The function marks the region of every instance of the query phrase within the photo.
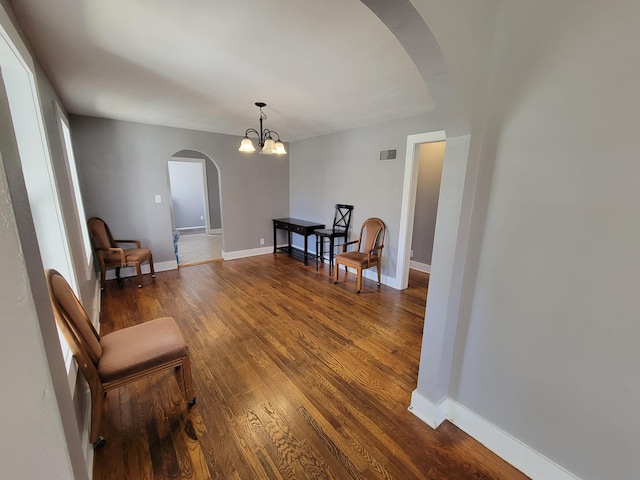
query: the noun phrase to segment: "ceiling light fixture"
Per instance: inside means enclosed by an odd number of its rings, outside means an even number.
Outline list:
[[[260,131],[250,128],[246,130],[244,138],[242,139],[239,151],[244,152],[255,152],[255,148],[249,134],[255,134],[258,136],[260,151],[261,154],[271,155],[274,154],[278,155],[287,153],[284,144],[280,139],[278,133],[272,130],[267,129],[263,129],[263,120],[268,117],[262,112],[262,108],[266,106],[266,103],[262,102],[256,102],[255,104],[260,110],[259,122],[260,124]],[[273,140],[272,135],[277,137],[276,141]]]

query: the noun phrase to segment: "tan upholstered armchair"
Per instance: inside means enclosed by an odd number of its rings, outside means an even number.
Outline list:
[[[105,441],[100,435],[100,431],[104,398],[109,390],[118,388],[125,384],[168,369],[175,369],[180,373],[179,378],[188,407],[192,407],[195,403],[192,382],[189,349],[174,319],[170,317],[164,317],[119,330],[103,336],[97,333],[80,302],[62,275],[54,270],[47,270],[46,279],[56,322],[66,341],[82,373],[89,385],[91,393],[91,417],[90,440],[95,449],[101,447]]]
[[[112,235],[108,226],[102,219],[93,216],[88,223],[92,244],[100,265],[101,273],[101,288],[104,289],[106,281],[106,270],[115,267],[117,280],[120,280],[120,268],[134,266],[136,269],[138,287],[142,288],[142,279],[141,264],[147,260],[150,267],[151,277],[155,278],[152,251],[146,248],[141,248],[141,242],[138,240],[115,240]],[[118,247],[118,244],[127,244],[135,244],[136,248],[125,249]]]
[[[384,245],[385,227],[384,223],[378,218],[369,218],[363,224],[360,231],[360,235],[358,240],[349,242],[343,244],[342,253],[336,254],[336,266],[335,271],[334,284],[337,284],[339,280],[339,266],[342,265],[355,269],[357,273],[356,286],[357,293],[360,293],[362,285],[362,274],[363,270],[377,266],[377,285],[380,286],[381,282],[381,256]],[[354,251],[347,251],[348,245],[358,245]]]

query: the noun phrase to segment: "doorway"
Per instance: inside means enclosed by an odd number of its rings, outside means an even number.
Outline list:
[[[178,267],[203,263],[222,259],[223,241],[219,171],[215,163],[203,154],[195,151],[180,151],[169,160],[167,169],[170,194],[171,223],[173,231],[174,250]]]
[[[443,164],[446,142],[432,142],[417,145],[418,164],[416,197],[410,256],[410,268],[429,274],[431,269],[433,245]]]
[[[419,153],[420,145],[446,141],[445,131],[432,132],[407,136],[405,168],[400,223],[400,235],[398,249],[398,258],[396,270],[396,289],[406,289],[408,285],[411,251],[411,246],[414,228],[415,207],[418,181]]]

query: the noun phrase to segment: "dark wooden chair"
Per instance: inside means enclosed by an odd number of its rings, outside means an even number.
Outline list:
[[[378,218],[369,218],[363,224],[360,231],[360,235],[358,240],[342,244],[342,253],[336,254],[336,266],[335,271],[334,284],[338,284],[340,265],[345,266],[345,271],[349,267],[355,269],[357,274],[356,285],[356,292],[360,293],[362,285],[362,276],[363,270],[377,266],[378,287],[381,283],[381,256],[384,245],[385,227],[383,221]],[[348,245],[357,245],[355,250],[351,251],[347,251]]]
[[[97,217],[92,217],[88,222],[89,231],[94,250],[100,264],[101,276],[101,288],[104,289],[106,281],[106,271],[111,268],[115,268],[117,280],[120,280],[120,269],[123,267],[128,267],[132,266],[136,268],[137,280],[138,287],[142,288],[142,278],[141,263],[148,261],[150,268],[151,277],[155,278],[153,258],[151,250],[146,248],[142,248],[140,240],[116,240],[114,239],[108,226],[103,220]],[[128,244],[136,244],[136,248],[125,249],[118,247],[118,244]]]
[[[324,245],[326,240],[329,240],[329,271],[332,272],[335,240],[343,237],[343,242],[347,242],[351,221],[353,205],[335,204],[334,217],[332,228],[328,229],[319,229],[314,231],[316,238],[316,270],[319,270],[319,259],[324,263]]]
[[[177,324],[172,317],[164,317],[119,330],[103,336],[99,335],[73,291],[60,273],[51,269],[46,272],[47,284],[56,322],[70,349],[79,368],[89,385],[91,393],[91,415],[90,440],[95,449],[101,447],[105,441],[100,435],[100,431],[104,398],[108,391],[145,377],[165,370],[174,369],[180,373],[179,378],[188,407],[195,405],[195,397],[193,391],[189,350]]]

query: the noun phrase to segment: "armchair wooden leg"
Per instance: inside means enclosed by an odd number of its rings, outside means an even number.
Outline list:
[[[142,282],[142,278],[141,265],[139,262],[135,264],[136,270],[137,279],[138,283],[138,288],[142,288],[143,287]]]
[[[104,392],[103,392],[96,389],[91,391],[91,416],[90,437],[89,439],[95,449],[102,447],[106,441],[104,438],[99,435],[102,421],[103,410]]]
[[[356,288],[356,293],[360,294],[362,283],[362,269],[357,269]]]
[[[182,365],[180,369],[181,373],[181,377],[183,389],[183,393],[188,406],[190,408],[194,406],[196,401],[196,398],[194,394],[191,368],[190,355],[187,353],[183,358]]]
[[[381,284],[381,276],[380,265],[378,262],[377,269],[377,276],[378,280],[377,285],[380,286]]]
[[[149,261],[151,276],[153,278],[155,278],[154,264],[153,260],[153,256],[151,255],[150,254]]]
[[[334,284],[337,284],[339,280],[339,263],[336,262],[336,265],[334,273]]]
[[[105,290],[104,289],[106,285],[106,268],[101,268],[101,290]]]

